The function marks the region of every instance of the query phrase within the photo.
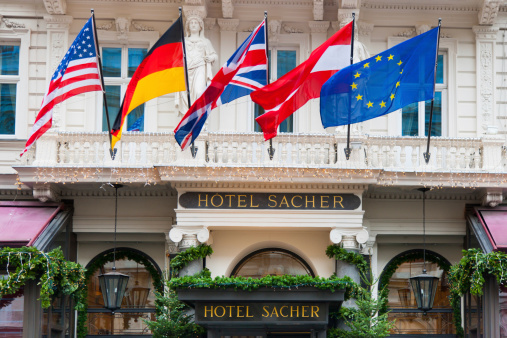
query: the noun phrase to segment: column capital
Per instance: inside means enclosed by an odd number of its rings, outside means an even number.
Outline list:
[[[186,20],[188,20],[193,17],[202,20],[207,17],[207,10],[205,6],[199,6],[187,5],[182,7],[183,13]]]
[[[309,21],[308,23],[311,33],[327,33],[330,23],[329,21]]]
[[[351,250],[360,250],[360,245],[364,245],[368,241],[370,237],[368,232],[365,228],[349,229],[339,228],[335,228],[330,231],[330,239],[332,243],[337,244],[341,243],[344,249]]]
[[[473,32],[475,33],[477,41],[478,40],[487,40],[496,41],[497,35],[499,31],[499,27],[497,26],[473,26]]]
[[[207,242],[210,238],[210,233],[207,227],[201,226],[184,227],[178,226],[174,226],[169,232],[169,238],[172,242],[177,243],[180,249],[185,249],[192,246],[196,246],[202,243]]]
[[[217,21],[220,28],[220,31],[229,31],[236,32],[239,25],[239,19],[222,19],[220,17]]]
[[[167,255],[176,254],[179,252],[178,247],[178,243],[173,242],[170,238],[169,233],[166,233],[166,240],[167,248],[166,253]]]

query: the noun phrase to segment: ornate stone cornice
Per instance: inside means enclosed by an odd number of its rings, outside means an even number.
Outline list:
[[[383,10],[390,10],[388,11],[397,10],[412,11],[416,10],[423,11],[438,11],[467,12],[478,12],[478,7],[470,5],[466,6],[446,5],[439,5],[418,3],[410,4],[405,3],[401,4],[395,4],[388,2],[381,2],[377,0],[369,0],[363,2],[361,7],[366,9]]]
[[[340,191],[362,191],[367,189],[367,185],[363,184],[312,184],[276,183],[259,183],[237,182],[172,182],[171,184],[174,189],[238,189],[242,190],[247,189],[252,191],[259,190],[299,190],[297,191],[306,190],[318,190],[322,189]]]
[[[473,26],[473,31],[476,35],[476,39],[497,41],[496,40],[497,34],[499,31],[499,27],[495,26]]]
[[[479,24],[482,25],[492,25],[494,22],[496,18],[499,11],[500,5],[503,1],[495,0],[484,0],[478,14]]]
[[[318,21],[323,20],[324,14],[324,1],[322,0],[313,0],[313,12],[314,20]]]
[[[152,197],[176,197],[176,192],[171,189],[150,189],[142,188],[138,189],[124,188],[118,190],[118,196],[123,198],[127,198]],[[114,197],[115,193],[114,189],[106,187],[108,185],[103,185],[102,187],[94,189],[85,189],[73,190],[75,189],[61,190],[59,193],[61,197],[69,198],[70,197],[81,197],[104,198]]]
[[[202,21],[204,21],[205,30],[208,31],[210,31],[214,29],[216,25],[216,18],[206,18]]]
[[[405,191],[400,191],[382,192],[367,192],[363,195],[363,199],[381,199],[410,200],[415,200],[422,199],[422,194],[418,191],[409,192]],[[449,200],[472,201],[477,201],[477,196],[474,194],[452,193],[433,193],[429,192],[425,195],[427,200]]]
[[[183,13],[186,20],[187,20],[191,17],[198,17],[202,19],[206,18],[207,14],[207,10],[205,6],[183,6]]]
[[[154,27],[145,25],[140,23],[141,22],[136,21],[132,21],[131,23],[134,28],[139,31],[153,31],[155,30]]]
[[[0,15],[1,24],[2,22],[5,26],[6,27],[10,29],[14,29],[25,28],[26,26],[26,25],[15,21],[11,21],[11,20],[4,17]]]
[[[365,36],[369,37],[374,28],[374,24],[366,22],[360,21],[361,22],[357,22],[358,30],[358,34],[361,36]]]
[[[236,32],[239,25],[239,19],[222,19],[220,17],[217,21],[220,28],[220,31],[229,31]]]
[[[42,202],[46,202],[51,201],[56,202],[60,201],[60,192],[58,188],[56,186],[48,184],[43,184],[39,185],[35,185],[33,189],[33,197],[37,199]]]
[[[259,6],[259,5],[276,6],[280,6],[301,7],[312,7],[313,5],[313,0],[257,0],[253,2],[252,0],[236,0],[234,5],[246,5],[250,6],[254,5]]]
[[[48,14],[55,15],[61,15],[66,14],[66,0],[43,0],[46,10]]]
[[[46,28],[49,29],[68,29],[70,24],[73,20],[73,16],[61,15],[45,15],[44,19],[46,23]]]
[[[308,23],[311,33],[325,33],[328,31],[330,24],[330,22],[328,21],[309,21],[309,23]]]

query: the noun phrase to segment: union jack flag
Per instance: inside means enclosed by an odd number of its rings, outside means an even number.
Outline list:
[[[209,114],[214,108],[232,101],[238,98],[248,95],[255,90],[261,88],[267,84],[267,63],[265,27],[265,20],[259,25],[253,31],[215,76],[204,92],[192,105],[180,122],[174,131],[176,140],[179,144],[182,150],[186,149],[198,136]]]
[[[102,86],[97,57],[97,49],[92,16],[86,23],[72,44],[55,71],[51,78],[47,92],[43,99],[42,104],[31,131],[24,150],[20,155],[21,157],[52,125],[53,109],[55,105],[73,96],[83,93],[93,91],[102,91]]]

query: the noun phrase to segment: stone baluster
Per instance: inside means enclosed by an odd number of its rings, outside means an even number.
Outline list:
[[[233,164],[234,162],[234,142],[230,141],[228,144],[227,151],[227,163],[229,164]]]

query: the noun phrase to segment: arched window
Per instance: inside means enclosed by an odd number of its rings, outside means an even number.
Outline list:
[[[381,277],[380,290],[387,286],[388,298],[389,320],[396,320],[391,336],[404,335],[410,335],[410,337],[431,335],[436,336],[454,336],[455,332],[452,309],[449,298],[449,287],[447,274],[450,264],[445,258],[433,252],[426,250],[426,267],[427,273],[439,278],[439,283],[432,311],[425,314],[418,310],[414,295],[409,283],[409,278],[421,274],[423,269],[423,250],[411,250],[394,257],[386,266]]]
[[[109,250],[98,255],[87,265],[88,275],[87,285],[88,289],[88,300],[87,327],[89,336],[118,335],[152,335],[142,319],[155,320],[155,289],[160,291],[161,285],[160,279],[161,271],[157,264],[149,257],[140,251],[129,248],[117,248],[116,253],[116,271],[130,276],[121,309],[115,311],[114,315],[104,308],[103,296],[99,284],[98,276],[112,271],[113,263],[113,251]]]
[[[239,276],[256,278],[260,278],[269,275],[308,275],[315,276],[309,265],[299,256],[287,250],[276,248],[268,248],[256,251],[248,255],[239,262],[233,270],[231,276],[235,277]]]

